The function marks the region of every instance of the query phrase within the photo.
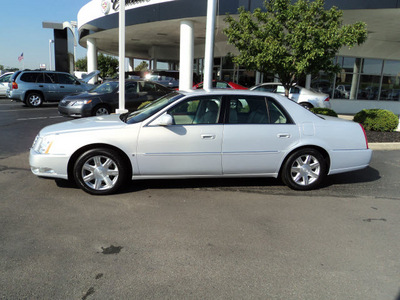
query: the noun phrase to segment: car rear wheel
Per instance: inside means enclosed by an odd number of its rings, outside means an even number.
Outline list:
[[[126,180],[127,178],[127,173],[126,168],[124,168],[123,160],[117,152],[113,150],[104,148],[92,149],[82,154],[77,160],[74,166],[74,178],[78,186],[86,192],[95,195],[102,195],[111,194],[117,191]]]
[[[300,105],[309,110],[314,107],[312,106],[314,105],[309,104],[311,103],[306,102],[303,102],[299,103]]]
[[[109,115],[111,111],[109,107],[105,105],[99,105],[95,107],[92,111],[92,115],[94,116],[105,115]]]
[[[39,93],[33,92],[28,94],[25,101],[28,106],[33,108],[41,106],[43,102],[43,96]]]
[[[296,190],[310,190],[319,186],[326,176],[327,172],[327,165],[325,160],[321,153],[314,149],[307,149],[301,149],[296,151],[290,155],[284,164],[281,175],[282,176],[282,180],[289,188]]]

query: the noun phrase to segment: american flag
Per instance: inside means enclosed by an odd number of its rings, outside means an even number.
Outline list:
[[[22,52],[20,56],[18,56],[18,61],[22,61],[20,60],[24,59],[23,53]]]

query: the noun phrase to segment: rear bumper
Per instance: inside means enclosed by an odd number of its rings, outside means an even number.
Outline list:
[[[370,163],[372,156],[373,151],[370,149],[365,149],[363,150],[334,150],[330,153],[331,157],[331,165],[329,175],[341,173],[358,170],[368,167]]]

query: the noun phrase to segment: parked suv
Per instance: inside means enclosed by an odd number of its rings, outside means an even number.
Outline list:
[[[85,78],[86,82],[78,80],[77,78],[68,73],[52,71],[16,71],[11,78],[7,92],[7,97],[12,99],[21,101],[30,107],[37,107],[41,106],[43,102],[48,102],[59,101],[67,95],[74,93],[78,93],[93,88],[93,85],[86,83],[91,78]]]

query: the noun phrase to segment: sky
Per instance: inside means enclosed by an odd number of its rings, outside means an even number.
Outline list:
[[[42,63],[49,67],[49,40],[54,39],[53,30],[42,28],[42,22],[56,22],[61,23],[67,21],[77,21],[77,15],[80,9],[91,0],[12,0],[8,1],[2,0],[0,14],[0,65],[7,67],[22,69],[22,68],[37,69]],[[86,49],[78,45],[76,53],[76,59],[86,57]],[[19,63],[18,59],[22,52],[25,58]],[[52,55],[54,59],[54,53],[52,44]],[[54,60],[51,65],[54,67]]]

